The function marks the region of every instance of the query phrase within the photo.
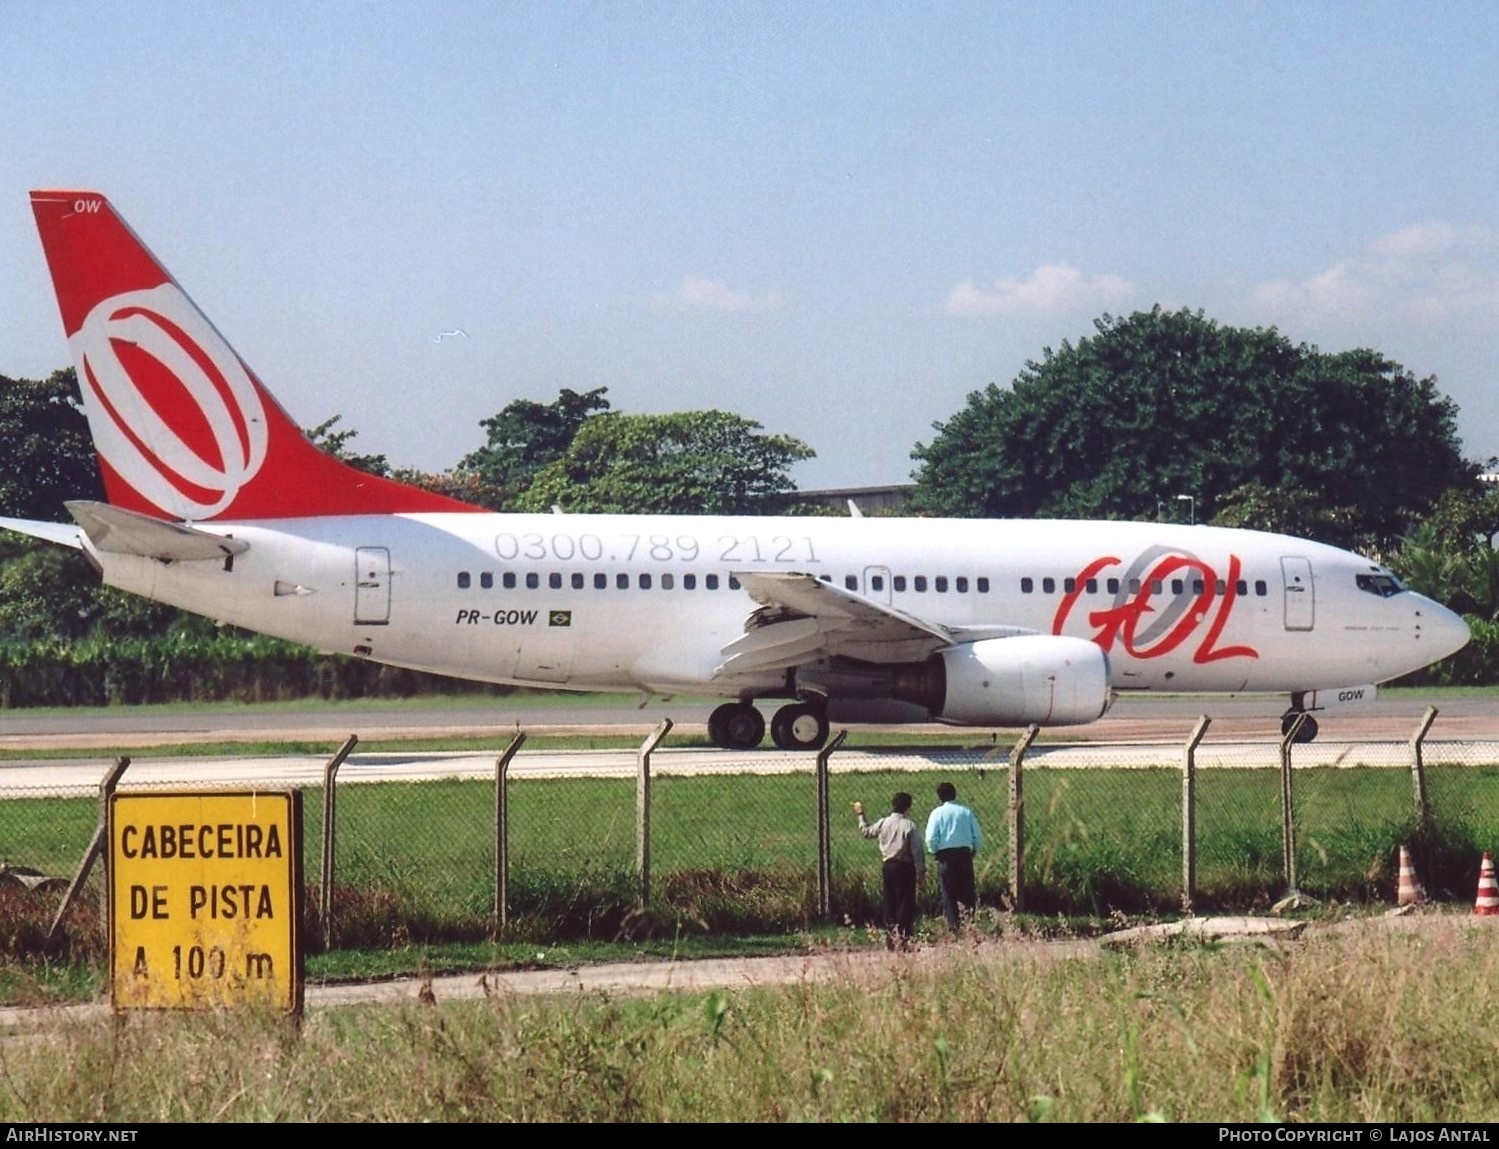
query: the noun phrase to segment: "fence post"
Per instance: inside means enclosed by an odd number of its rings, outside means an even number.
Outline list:
[[[106,856],[105,837],[107,833],[109,801],[131,760],[128,756],[116,757],[114,764],[100,782],[100,808],[95,833],[63,898],[49,929],[48,937],[49,941],[55,937],[65,914],[80,893],[95,862]],[[109,919],[109,881],[107,859],[104,864],[105,876],[101,898],[101,914],[106,940],[111,937],[111,923]]]
[[[1182,847],[1183,861],[1182,880],[1183,884],[1182,909],[1185,914],[1192,915],[1195,890],[1195,751],[1203,739],[1211,723],[1211,718],[1203,714],[1198,720],[1184,748],[1182,784]]]
[[[828,921],[832,918],[831,895],[831,855],[829,789],[829,760],[846,739],[848,731],[842,730],[835,734],[817,755],[815,776],[816,788],[817,841],[818,853],[818,912],[822,920]]]
[[[495,761],[495,822],[494,923],[497,934],[508,926],[508,770],[511,761],[526,740],[526,733],[518,731],[507,747]]]
[[[1439,713],[1436,707],[1428,707],[1410,741],[1412,781],[1417,833],[1423,840],[1429,828],[1430,811],[1424,771],[1423,748],[1424,740]]]
[[[663,719],[641,745],[637,754],[637,785],[636,789],[637,841],[636,865],[638,878],[638,908],[645,909],[650,903],[650,819],[651,807],[650,784],[650,756],[674,726],[670,719]]]
[[[351,734],[325,766],[323,780],[324,791],[323,798],[322,852],[320,868],[319,910],[324,952],[331,950],[333,937],[332,892],[334,877],[334,852],[336,825],[335,777],[339,768],[358,743],[358,735]]]
[[[1277,911],[1294,908],[1308,901],[1297,889],[1295,825],[1293,807],[1292,762],[1291,748],[1309,715],[1299,711],[1282,739],[1280,747],[1282,815],[1283,821],[1283,868],[1287,883],[1286,895],[1273,908]]]
[[[1023,878],[1024,828],[1022,767],[1025,754],[1040,732],[1040,726],[1032,724],[1018,739],[1009,756],[1009,803],[1008,807],[1009,851],[1009,878],[1013,911],[1020,912],[1024,910]]]

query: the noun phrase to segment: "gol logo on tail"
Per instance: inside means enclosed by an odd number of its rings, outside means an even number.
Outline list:
[[[233,351],[173,283],[151,289],[121,293],[96,304],[71,340],[84,375],[80,382],[100,458],[149,502],[183,519],[208,518],[228,508],[265,461],[267,446],[266,413],[258,389]]]

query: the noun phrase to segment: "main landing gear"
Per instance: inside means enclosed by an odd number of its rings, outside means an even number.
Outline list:
[[[779,749],[791,751],[820,749],[828,740],[829,726],[824,707],[813,701],[782,706],[774,713],[770,728],[773,742]],[[711,713],[708,723],[709,736],[714,745],[724,749],[744,751],[757,747],[763,739],[766,728],[765,720],[752,702],[739,702],[722,704]]]
[[[829,726],[824,707],[814,703],[801,703],[780,707],[772,718],[771,727],[772,739],[778,748],[789,751],[809,750],[814,751],[822,748],[828,738]]]
[[[721,705],[711,713],[708,723],[708,733],[711,741],[719,748],[733,750],[749,750],[759,745],[765,733],[765,721],[753,703],[740,702]]]

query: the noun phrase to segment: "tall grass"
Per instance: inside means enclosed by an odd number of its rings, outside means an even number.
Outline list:
[[[0,1120],[559,1121],[1126,1121],[1156,1117],[1172,1121],[1479,1122],[1499,1117],[1499,936],[1489,925],[1427,919],[1413,933],[1327,933],[1289,949],[1189,948],[1118,954],[1079,952],[1078,946],[946,947],[914,955],[831,957],[839,972],[830,981],[638,999],[576,994],[553,999],[496,995],[488,1000],[315,1012],[300,1027],[266,1016],[137,1016],[120,1028],[106,1021],[56,1025],[41,1039],[7,1042],[0,1050]]]

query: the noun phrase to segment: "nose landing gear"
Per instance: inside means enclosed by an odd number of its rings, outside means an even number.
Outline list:
[[[1295,743],[1300,744],[1310,743],[1316,738],[1318,731],[1318,724],[1315,718],[1308,714],[1295,738]],[[1283,737],[1289,735],[1298,715],[1306,712],[1292,709],[1283,716],[1281,722],[1281,733]]]

